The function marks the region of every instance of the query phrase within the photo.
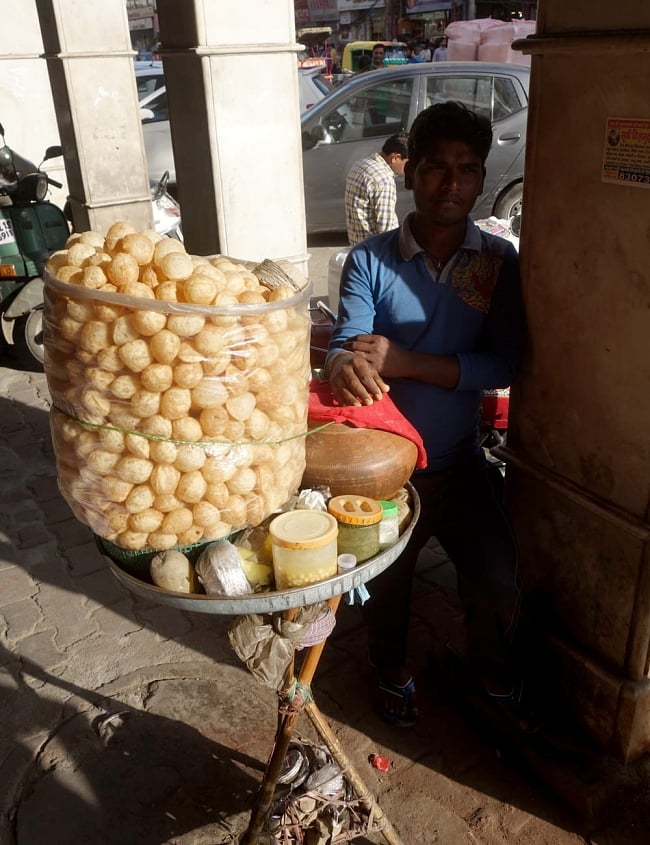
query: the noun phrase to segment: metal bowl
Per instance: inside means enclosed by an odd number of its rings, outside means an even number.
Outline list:
[[[177,593],[154,586],[126,572],[116,563],[107,556],[103,555],[113,575],[130,591],[153,602],[171,606],[182,610],[225,615],[240,615],[254,613],[274,613],[324,601],[355,588],[377,576],[395,561],[405,547],[420,514],[419,496],[411,484],[407,483],[405,487],[409,492],[412,510],[411,521],[395,544],[349,571],[320,582],[294,589],[238,596],[227,596]]]

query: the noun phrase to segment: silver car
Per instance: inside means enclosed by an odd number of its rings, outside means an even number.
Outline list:
[[[158,181],[166,169],[170,174],[170,191],[176,196],[176,175],[171,136],[168,104],[162,62],[144,63],[138,62],[136,66],[136,76],[145,150],[150,180]],[[322,73],[321,67],[298,68],[298,86],[300,110],[304,111],[311,108],[332,91],[332,85]]]
[[[344,194],[346,174],[354,163],[380,149],[386,138],[408,128],[421,110],[437,102],[456,100],[491,119],[494,136],[492,148],[487,160],[484,191],[472,212],[476,219],[494,216],[506,220],[520,213],[523,184],[529,80],[529,67],[510,64],[495,64],[479,62],[451,62],[447,63],[419,63],[357,75],[301,116],[307,233],[345,231]],[[400,218],[412,208],[412,198],[399,178],[397,213]]]

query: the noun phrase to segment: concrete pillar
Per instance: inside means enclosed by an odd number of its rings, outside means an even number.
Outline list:
[[[43,41],[65,161],[75,228],[105,231],[114,220],[123,219],[142,229],[151,226],[151,203],[133,67],[133,61],[125,3],[121,0],[36,0]]]
[[[267,0],[253,5],[244,3],[215,3],[210,0],[159,0],[157,4],[179,196],[188,250],[198,254],[220,253],[251,260],[267,258],[290,260],[305,274],[307,267],[297,69],[293,8],[286,0]]]
[[[38,164],[47,146],[59,144],[59,134],[46,65],[42,59],[43,45],[35,4],[24,0],[2,0],[2,24],[0,28],[0,120],[5,130],[7,144],[25,158]],[[45,170],[58,181],[66,183],[66,177],[63,158],[46,162]],[[62,207],[67,194],[67,186],[62,189],[52,189],[49,198]]]
[[[521,253],[525,299],[531,334],[531,348],[525,376],[513,390],[507,452],[510,507],[519,540],[528,619],[549,649],[552,682],[548,692],[569,708],[600,745],[627,763],[650,750],[650,485],[650,276],[648,219],[650,166],[650,8],[633,0],[620,0],[614,16],[603,2],[547,0],[539,3],[537,35],[518,43],[532,58],[532,68]],[[608,135],[620,118],[639,120],[637,136]],[[613,162],[629,175],[605,170]]]

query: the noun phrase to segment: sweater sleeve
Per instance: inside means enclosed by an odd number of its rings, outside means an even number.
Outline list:
[[[375,309],[372,285],[372,257],[363,243],[354,247],[348,255],[342,269],[338,317],[330,341],[326,364],[336,352],[340,352],[345,341],[359,334],[372,334],[375,320]]]
[[[514,247],[509,244],[499,273],[478,347],[476,351],[458,354],[461,373],[456,390],[482,390],[507,387],[514,381],[519,371],[526,341],[526,323],[522,297],[518,255]]]

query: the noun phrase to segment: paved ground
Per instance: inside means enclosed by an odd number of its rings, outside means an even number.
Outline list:
[[[234,841],[245,830],[252,798],[270,751],[276,718],[275,694],[256,684],[229,647],[226,634],[234,618],[180,611],[141,599],[121,588],[98,553],[89,530],[76,521],[58,492],[48,425],[48,392],[43,374],[21,371],[7,358],[0,360],[0,840],[0,845],[163,845],[218,845]],[[647,845],[650,826],[650,799],[646,791],[610,805],[612,767],[582,747],[546,742],[514,742],[451,695],[448,681],[428,665],[427,654],[437,655],[445,641],[460,634],[460,614],[455,600],[453,568],[434,546],[422,556],[414,605],[413,652],[423,713],[420,724],[413,730],[390,729],[374,716],[363,629],[357,608],[343,605],[314,682],[315,697],[345,750],[407,845],[501,845],[508,842],[529,845]],[[323,270],[333,246],[313,246],[316,295],[323,295]],[[384,774],[371,767],[367,759],[373,751],[387,755],[392,767]],[[299,732],[315,740],[314,730],[305,718]],[[378,843],[384,839],[375,833],[356,841]]]

